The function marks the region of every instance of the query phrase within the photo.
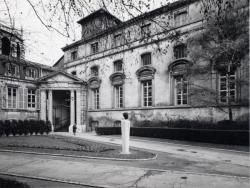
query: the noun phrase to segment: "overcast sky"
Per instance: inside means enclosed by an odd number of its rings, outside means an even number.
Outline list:
[[[73,42],[72,38],[63,37],[63,36],[52,30],[50,31],[45,28],[38,19],[35,14],[31,7],[26,0],[5,0],[8,4],[10,13],[15,24],[15,28],[19,29],[23,28],[24,33],[25,51],[25,58],[32,61],[52,66],[63,54],[61,48],[68,44]],[[10,22],[9,14],[6,8],[4,0],[0,0],[0,23],[8,26]],[[168,0],[152,0],[152,4],[151,9],[157,8],[163,4],[167,4]],[[117,11],[112,11],[111,4],[110,7],[107,7],[113,15],[118,17],[123,20],[129,18],[126,16],[118,15]],[[75,24],[75,29],[76,33],[75,39],[78,40],[80,39],[81,28]],[[97,0],[91,0],[91,7],[93,7],[92,11],[100,8]],[[75,17],[75,23],[81,18],[79,17]],[[88,11],[83,14],[88,15]],[[31,1],[36,3],[36,0]],[[134,0],[136,4],[137,1],[138,0]]]

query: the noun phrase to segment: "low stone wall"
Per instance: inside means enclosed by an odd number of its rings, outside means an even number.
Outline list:
[[[122,115],[125,111],[129,114],[129,118],[133,127],[133,122],[138,121],[150,120],[148,121],[158,120],[165,121],[179,119],[183,119],[198,120],[211,122],[215,122],[223,120],[228,119],[228,114],[226,113],[227,109],[224,109],[224,111],[218,109],[214,107],[176,107],[166,107],[164,108],[150,108],[146,109],[141,108],[133,109],[124,109],[116,110],[112,109],[93,111],[88,111],[88,123],[91,127],[91,122],[95,122],[95,126],[104,127],[114,126],[116,122],[122,119]],[[233,109],[233,116],[234,120],[245,120],[249,115],[249,107],[241,107],[235,106]]]

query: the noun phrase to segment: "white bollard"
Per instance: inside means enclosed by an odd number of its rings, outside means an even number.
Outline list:
[[[122,135],[122,153],[120,154],[130,154],[129,149],[129,145],[130,129],[130,121],[128,120],[123,120],[121,121]]]

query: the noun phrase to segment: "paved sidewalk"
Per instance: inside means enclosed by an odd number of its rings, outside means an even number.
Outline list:
[[[224,149],[210,148],[180,144],[175,144],[166,142],[156,141],[145,140],[136,138],[136,139],[131,138],[130,141],[130,146],[133,147],[148,150],[163,152],[167,153],[172,154],[177,158],[187,158],[187,159],[191,158],[197,162],[206,160],[220,162],[249,167],[250,165],[249,154],[248,152],[244,152],[229,150]],[[109,143],[114,144],[121,145],[121,138],[116,136],[100,136],[93,133],[86,133],[78,134],[75,136],[69,133],[65,132],[56,132],[52,134],[59,135],[70,136],[103,143]]]
[[[105,164],[95,163],[94,161],[82,160],[71,160],[60,157],[42,156],[17,153],[10,153],[0,152],[0,173],[20,175],[31,178],[38,178],[68,182],[85,185],[90,185],[96,187],[129,188],[135,187],[154,188],[220,188],[224,187],[231,188],[249,188],[249,179],[240,177],[216,175],[172,171],[170,170],[153,170],[134,167],[114,165],[115,164]]]

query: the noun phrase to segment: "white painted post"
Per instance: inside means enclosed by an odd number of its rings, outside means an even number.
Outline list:
[[[129,149],[129,145],[130,129],[130,121],[128,120],[123,120],[121,121],[122,135],[122,154],[130,154]]]

